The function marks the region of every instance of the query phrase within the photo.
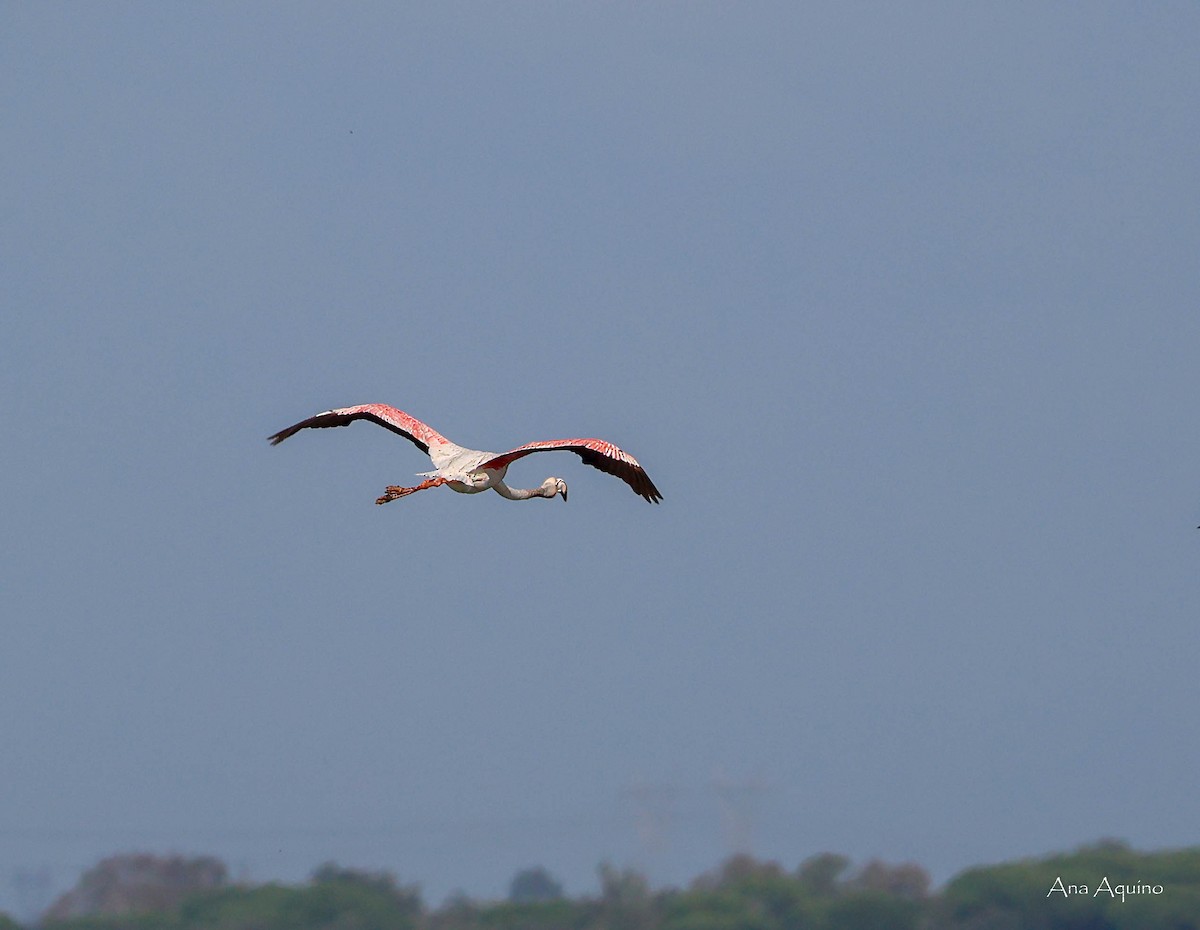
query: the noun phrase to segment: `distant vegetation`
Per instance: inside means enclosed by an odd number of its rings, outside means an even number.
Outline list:
[[[1107,841],[1070,853],[967,870],[935,893],[925,870],[916,864],[873,861],[855,869],[846,857],[828,853],[814,856],[790,872],[778,864],[738,855],[683,889],[652,889],[640,872],[603,865],[600,869],[600,893],[569,899],[553,876],[541,866],[522,870],[513,879],[507,901],[478,901],[460,895],[433,909],[422,903],[418,887],[399,883],[391,874],[323,865],[301,886],[231,883],[225,865],[209,857],[114,856],[99,863],[49,909],[40,926],[48,930],[1200,930],[1200,848],[1140,854],[1119,841]],[[18,925],[0,914],[0,930],[12,930]]]

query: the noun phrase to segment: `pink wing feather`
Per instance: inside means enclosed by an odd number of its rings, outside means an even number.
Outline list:
[[[396,408],[383,404],[366,404],[321,412],[289,427],[268,438],[273,446],[306,428],[321,428],[345,426],[356,420],[365,419],[384,427],[410,440],[428,454],[430,445],[441,445],[450,442],[423,422]]]
[[[566,450],[576,452],[586,464],[622,479],[638,494],[649,502],[658,503],[663,497],[635,458],[609,442],[593,438],[583,438],[531,442],[496,456],[479,467],[497,468],[530,454],[542,451]]]

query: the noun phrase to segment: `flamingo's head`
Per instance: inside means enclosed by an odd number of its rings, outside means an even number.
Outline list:
[[[568,490],[566,482],[562,479],[557,477],[549,477],[541,484],[541,495],[547,498],[552,499],[556,496],[561,494],[563,500],[566,501]]]

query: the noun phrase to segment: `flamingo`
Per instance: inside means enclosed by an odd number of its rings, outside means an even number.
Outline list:
[[[396,408],[383,404],[364,404],[324,411],[292,425],[269,437],[270,444],[276,445],[303,429],[337,427],[362,419],[378,424],[408,439],[429,456],[436,470],[418,474],[427,479],[414,487],[389,486],[375,502],[380,505],[420,491],[444,485],[459,493],[474,494],[490,489],[511,500],[523,500],[539,497],[551,499],[559,495],[566,501],[568,489],[565,480],[550,476],[536,489],[511,488],[502,480],[510,463],[535,452],[565,450],[577,453],[584,463],[621,479],[647,502],[658,503],[663,497],[636,459],[613,444],[594,437],[530,442],[500,454],[465,448],[450,441],[423,422]]]

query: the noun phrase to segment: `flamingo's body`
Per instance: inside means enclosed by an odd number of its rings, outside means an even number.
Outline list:
[[[554,440],[528,443],[504,453],[495,453],[468,449],[451,442],[426,424],[398,409],[382,404],[366,404],[321,412],[268,437],[274,446],[303,429],[344,426],[357,419],[366,419],[407,438],[429,455],[435,467],[434,471],[420,474],[428,479],[415,487],[390,486],[375,503],[382,504],[421,490],[444,485],[460,493],[477,493],[491,489],[509,499],[520,500],[538,497],[567,499],[567,485],[561,478],[549,477],[536,489],[515,489],[507,486],[503,479],[510,463],[534,452],[558,450],[574,451],[587,464],[620,478],[648,502],[658,503],[662,496],[635,458],[612,444],[595,438]]]

